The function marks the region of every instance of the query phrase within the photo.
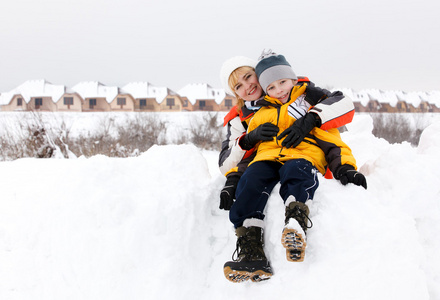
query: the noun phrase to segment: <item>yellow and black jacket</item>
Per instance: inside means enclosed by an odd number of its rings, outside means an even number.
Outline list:
[[[255,113],[260,107],[268,105],[263,97],[250,105],[253,109],[249,109],[245,106],[239,111],[235,105],[225,117],[224,124],[226,131],[226,136],[222,143],[222,148],[219,157],[219,167],[221,172],[226,176],[235,175],[241,176],[250,162],[255,157],[254,149],[247,151],[240,148],[239,141],[246,133],[249,123]],[[347,124],[352,121],[354,113],[354,106],[352,100],[338,91],[332,92],[318,88],[306,77],[298,77],[298,81],[299,85],[307,84],[306,94],[311,89],[318,89],[326,95],[319,99],[315,99],[309,102],[310,107],[308,111],[317,114],[321,120],[321,124],[320,128],[326,130],[339,127]]]
[[[286,148],[281,145],[282,141],[275,138],[270,141],[265,141],[258,144],[256,156],[251,163],[264,160],[284,162],[289,160],[302,158],[309,161],[324,175],[327,165],[334,174],[340,166],[346,164],[352,165],[357,170],[356,162],[349,147],[340,138],[339,131],[335,128],[325,130],[315,127],[305,139],[296,148]],[[262,124],[269,122],[279,127],[279,134],[291,126],[297,120],[292,113],[292,107],[298,107],[298,103],[302,102],[305,103],[304,96],[307,88],[307,84],[300,86],[296,86],[292,89],[289,102],[283,104],[277,99],[266,96],[265,98],[267,105],[259,109],[253,116],[249,124],[248,132],[250,132]]]

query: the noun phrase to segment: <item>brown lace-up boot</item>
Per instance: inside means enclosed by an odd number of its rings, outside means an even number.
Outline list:
[[[233,253],[232,260],[225,263],[224,270],[225,277],[232,282],[242,282],[250,279],[255,282],[269,279],[273,274],[270,264],[266,257],[263,249],[264,245],[263,240],[263,229],[260,227],[245,227],[243,226],[236,229],[237,240],[236,249]],[[235,254],[237,258],[233,258]]]

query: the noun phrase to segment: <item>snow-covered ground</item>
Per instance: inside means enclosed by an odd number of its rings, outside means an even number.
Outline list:
[[[308,232],[308,245],[305,261],[301,263],[287,262],[280,240],[284,217],[284,210],[277,186],[269,199],[266,214],[266,253],[272,264],[275,274],[270,280],[258,283],[231,283],[224,278],[222,266],[232,256],[236,240],[227,212],[218,209],[219,193],[225,180],[217,168],[218,151],[201,151],[193,145],[154,146],[140,156],[131,158],[110,158],[102,156],[73,159],[22,159],[0,163],[0,299],[262,299],[440,299],[440,186],[440,156],[440,118],[423,131],[418,149],[406,144],[391,144],[372,135],[372,119],[367,115],[357,115],[342,136],[344,141],[351,146],[359,167],[368,179],[368,190],[355,186],[343,186],[336,181],[321,178],[320,186],[310,207],[313,226]]]

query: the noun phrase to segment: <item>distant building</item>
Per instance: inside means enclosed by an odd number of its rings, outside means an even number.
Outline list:
[[[81,112],[84,105],[84,101],[82,97],[77,93],[70,89],[67,89],[65,93],[61,96],[61,98],[55,101],[56,107],[56,111],[65,112]]]
[[[0,95],[0,97],[4,99],[4,104],[1,105],[1,110],[4,111],[27,111],[28,109],[28,105],[24,98],[21,94],[11,94],[9,98],[8,93],[4,93]]]
[[[129,83],[121,88],[116,86],[107,86],[97,81],[81,82],[71,88],[61,85],[55,85],[45,80],[28,80],[11,91],[0,94],[0,111],[31,111],[88,112],[169,112],[192,111],[229,111],[236,103],[235,97],[229,95],[222,89],[216,89],[205,83],[187,85],[176,93],[168,88],[155,86],[148,82],[135,82]],[[386,91],[375,89],[362,90],[357,93],[351,89],[338,89],[353,101],[356,112],[381,113],[407,113],[440,112],[440,91],[420,92]]]
[[[56,111],[56,106],[53,99],[58,100],[66,91],[66,87],[62,85],[55,85],[45,80],[28,80],[11,91],[0,95],[0,105],[2,105],[2,111],[24,111],[28,110],[45,111]]]
[[[222,111],[230,111],[231,108],[235,105],[236,105],[236,98],[227,94],[226,94],[224,99],[223,100],[219,105],[219,110]]]
[[[72,87],[72,90],[78,93],[84,100],[82,111],[85,112],[106,112],[111,111],[110,103],[114,101],[119,93],[119,88],[115,86],[106,86],[100,82],[92,81],[87,82],[81,82]]]
[[[193,105],[189,100],[187,97],[181,97],[182,105],[182,111],[193,111],[194,109]]]
[[[135,109],[135,100],[132,95],[118,88],[118,93],[114,99],[109,103],[110,105],[110,110],[115,112],[118,111],[133,112]]]
[[[198,84],[189,84],[184,87],[177,92],[180,96],[185,97],[189,100],[192,105],[194,111],[220,111],[221,106],[220,104],[225,100],[226,94],[223,89],[213,89],[210,85],[203,83]]]
[[[159,104],[160,108],[160,111],[165,112],[176,112],[185,111],[184,107],[185,103],[184,99],[179,95],[177,94],[170,94],[165,97]],[[187,108],[191,107],[192,108],[192,106],[188,106],[188,103],[185,104]],[[192,110],[187,109],[187,111],[191,111]]]
[[[430,93],[422,92],[385,91],[373,89],[356,92],[350,89],[341,89],[342,92],[353,100],[356,112],[387,113],[406,113],[429,112],[440,112],[440,92],[435,91]]]
[[[124,86],[123,90],[130,94],[134,99],[134,111],[148,111],[155,112],[160,111],[160,105],[163,101],[168,95],[175,95],[175,93],[169,89],[165,87],[159,87],[155,86],[150,83],[146,82],[133,82]]]

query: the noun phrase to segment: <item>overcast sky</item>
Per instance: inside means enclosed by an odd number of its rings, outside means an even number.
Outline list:
[[[54,84],[73,86],[81,81],[99,81],[107,85],[123,86],[129,82],[146,81],[158,86],[166,86],[176,91],[191,83],[207,83],[216,88],[220,88],[219,71],[224,60],[236,55],[248,56],[256,59],[264,48],[286,55],[297,75],[306,75],[319,86],[326,87],[352,88],[356,90],[375,88],[386,90],[421,91],[440,90],[440,0],[371,0],[367,1],[351,0],[273,0],[269,1],[251,0],[16,0],[3,2],[0,11],[0,92],[6,92],[31,79],[45,79]]]

